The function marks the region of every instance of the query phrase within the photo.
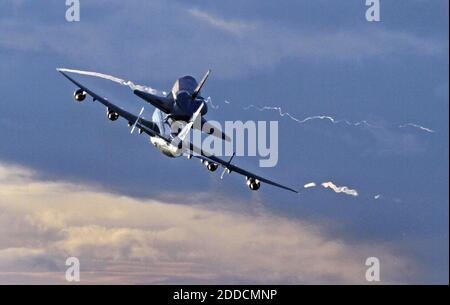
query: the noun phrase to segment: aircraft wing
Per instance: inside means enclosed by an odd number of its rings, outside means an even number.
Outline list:
[[[161,138],[168,142],[172,141],[165,137],[160,134],[157,126],[152,122],[143,119],[121,108],[110,102],[105,98],[100,96],[75,80],[62,71],[58,70],[59,72],[78,87],[84,91],[92,97],[94,101],[98,101],[109,109],[117,113],[121,117],[122,117],[132,124],[136,123],[136,126],[142,130],[142,131],[151,136],[156,136]]]
[[[235,172],[244,176],[247,178],[253,178],[258,180],[261,182],[287,190],[298,194],[298,191],[289,187],[283,185],[260,176],[252,173],[241,168],[217,157],[213,155],[208,155],[203,151],[196,147],[191,143],[191,150],[197,154],[201,152],[201,155],[192,155],[195,157],[207,161],[219,164],[223,166],[227,170],[231,172]]]
[[[220,164],[232,172],[235,172],[240,174],[249,178],[250,177],[258,180],[265,183],[293,192],[298,193],[298,191],[270,180],[257,175],[243,169],[239,167],[229,163],[217,157],[213,156],[209,156],[208,158],[212,161]]]
[[[172,140],[160,134],[158,128],[154,123],[145,120],[133,114],[128,112],[112,103],[89,89],[70,77],[62,71],[58,70],[60,73],[82,90],[84,91],[92,97],[94,101],[98,101],[109,109],[117,113],[121,117],[125,119],[130,123],[134,124],[144,132],[149,135],[158,137],[171,144]],[[265,183],[287,190],[298,193],[298,191],[252,173],[230,163],[230,161],[225,161],[213,155],[208,154],[196,147],[191,143],[189,143],[189,148],[193,153],[201,155],[194,155],[195,157],[222,165],[227,170],[238,173],[249,178],[253,178]]]

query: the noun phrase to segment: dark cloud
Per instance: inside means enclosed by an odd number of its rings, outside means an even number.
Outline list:
[[[372,241],[396,242],[431,269],[424,273],[425,281],[448,281],[448,273],[438,266],[448,266],[448,18],[448,2],[398,1],[384,5],[381,25],[368,25],[363,18],[364,7],[360,0],[343,3],[326,1],[302,2],[294,1],[283,6],[247,1],[237,13],[235,4],[208,2],[109,1],[83,2],[81,22],[75,25],[64,21],[65,5],[60,1],[50,1],[45,5],[28,1],[5,1],[0,6],[0,87],[2,91],[0,119],[0,159],[9,164],[20,164],[35,169],[41,180],[88,184],[115,194],[189,205],[208,201],[209,196],[219,198],[220,206],[243,206],[244,210],[262,207],[291,219],[318,221],[324,218],[338,227],[331,234],[334,238],[351,242]],[[272,169],[257,169],[258,161],[250,158],[236,159],[239,164],[299,188],[307,182],[334,181],[340,185],[353,185],[361,195],[357,199],[314,190],[293,196],[264,185],[258,194],[250,194],[241,179],[232,174],[222,181],[193,161],[167,159],[150,146],[146,137],[130,136],[124,122],[111,123],[106,120],[103,107],[93,103],[75,104],[71,97],[73,87],[55,71],[56,67],[87,69],[111,74],[164,90],[169,89],[175,78],[183,74],[199,76],[209,67],[214,71],[204,90],[222,108],[208,112],[208,118],[220,120],[280,120],[280,156],[278,166]],[[299,125],[269,112],[243,111],[242,107],[250,104],[278,106],[300,118],[316,115],[329,115],[354,122],[368,120],[382,126],[380,131],[318,122]],[[129,90],[104,81],[80,78],[88,85],[131,111],[138,111],[142,105]],[[395,127],[408,122],[416,122],[437,131],[431,135],[415,129]],[[59,239],[60,233],[51,229],[39,233],[36,240]],[[22,248],[21,244],[3,237],[10,247]],[[408,247],[402,242],[406,237],[415,241]],[[383,200],[373,200],[374,194],[383,194]],[[418,241],[435,240],[431,244]],[[225,99],[233,102],[223,106]]]

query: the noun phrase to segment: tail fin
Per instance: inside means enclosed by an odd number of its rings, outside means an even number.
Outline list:
[[[212,70],[208,70],[200,82],[197,86],[192,95],[192,98],[195,99],[198,95],[199,94],[201,89],[206,81],[211,71]]]

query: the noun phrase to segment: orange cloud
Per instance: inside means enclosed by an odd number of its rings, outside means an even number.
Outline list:
[[[319,225],[307,221],[290,219],[274,215],[265,209],[254,215],[219,208],[219,201],[212,210],[208,202],[188,206],[157,200],[140,200],[96,190],[86,186],[35,180],[31,171],[0,164],[0,228],[3,232],[0,236],[0,283],[64,283],[65,259],[70,256],[77,256],[81,263],[81,283],[289,283],[293,284],[312,283],[365,283],[365,258],[371,256],[376,256],[381,260],[383,281],[394,282],[403,279],[397,275],[410,275],[411,261],[395,255],[389,246],[378,244],[357,244],[329,238]]]

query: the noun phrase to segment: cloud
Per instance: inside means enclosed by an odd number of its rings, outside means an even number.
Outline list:
[[[391,129],[384,128],[372,129],[368,129],[376,145],[374,149],[367,150],[366,153],[382,156],[392,155],[409,156],[420,154],[427,151],[427,142],[421,141],[417,134],[409,132],[405,133]],[[431,134],[435,132],[428,128],[415,124],[415,126],[411,126],[409,124],[399,126],[403,129],[408,130],[406,127],[422,131]]]
[[[442,54],[447,48],[444,42],[426,37],[422,37],[410,32],[390,30],[382,27],[376,29],[365,27],[358,29],[343,28],[339,30],[331,29],[320,30],[312,29],[307,26],[297,28],[273,21],[228,19],[213,15],[200,9],[188,9],[189,13],[200,21],[205,22],[218,30],[235,34],[239,41],[239,47],[250,48],[254,54],[262,55],[266,60],[265,53],[261,53],[259,48],[270,53],[275,58],[279,57],[316,58],[325,58],[331,60],[346,60],[370,58],[377,56],[383,56],[391,54],[408,54],[433,55]]]
[[[413,33],[396,31],[383,28],[343,28],[338,30],[331,28],[318,30],[307,25],[297,26],[268,20],[252,19],[234,19],[227,16],[214,15],[207,11],[183,5],[168,5],[158,1],[146,2],[136,1],[114,3],[115,10],[108,9],[109,3],[86,3],[82,9],[88,11],[103,10],[104,14],[101,22],[94,16],[82,13],[82,20],[76,24],[71,24],[62,19],[56,19],[45,22],[38,18],[25,21],[19,16],[5,17],[0,20],[0,48],[24,52],[51,52],[63,58],[71,64],[76,63],[78,67],[117,73],[129,71],[129,67],[133,67],[133,78],[172,79],[176,77],[173,73],[174,68],[180,73],[199,73],[209,67],[215,71],[218,78],[231,78],[243,76],[277,66],[284,59],[357,62],[367,59],[382,59],[386,56],[412,54],[423,56],[432,56],[442,54],[448,49],[445,43],[429,37],[422,37]],[[125,50],[115,47],[119,41],[127,45]],[[101,61],[91,54],[101,54]],[[126,22],[127,27],[121,27]],[[111,65],[115,70],[111,72]]]
[[[191,15],[199,19],[204,21],[208,24],[213,27],[224,31],[229,32],[235,35],[240,36],[245,33],[247,33],[253,30],[256,30],[256,25],[251,24],[247,22],[231,20],[226,20],[209,14],[196,8],[192,8],[187,10]]]
[[[110,194],[81,185],[36,180],[33,173],[22,168],[0,165],[0,228],[3,233],[0,237],[0,283],[64,283],[64,261],[69,256],[79,257],[81,264],[81,279],[83,283],[352,283],[364,283],[365,268],[364,263],[366,257],[377,256],[383,263],[383,282],[408,282],[412,268],[409,259],[396,255],[394,249],[384,244],[347,243],[342,240],[330,238],[319,224],[278,216],[264,210],[252,214],[220,208],[220,203],[209,197],[210,202],[202,202],[189,206],[158,200],[141,200]]]

